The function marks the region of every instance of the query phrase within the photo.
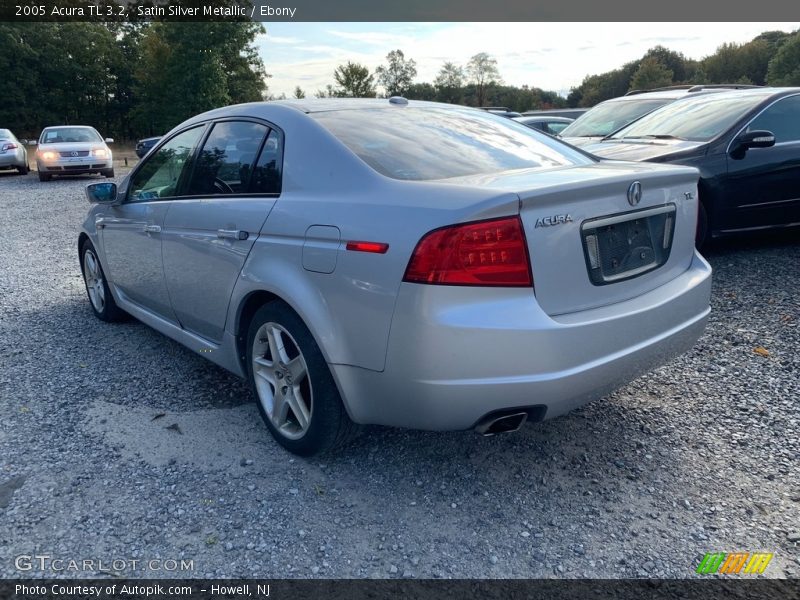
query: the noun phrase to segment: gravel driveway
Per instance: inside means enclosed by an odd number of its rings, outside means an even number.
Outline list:
[[[715,271],[712,317],[707,331],[691,353],[570,415],[504,436],[483,438],[471,432],[441,434],[369,428],[345,454],[309,461],[291,457],[271,440],[243,382],[136,321],[111,326],[93,318],[78,269],[76,238],[87,208],[83,188],[92,178],[41,183],[32,176],[0,175],[0,215],[3,222],[0,273],[0,576],[52,576],[52,571],[17,571],[15,557],[43,553],[62,560],[193,561],[191,572],[124,569],[124,576],[505,578],[510,577],[688,577],[706,552],[774,552],[765,577],[800,575],[800,358],[800,234],[794,233],[725,242],[707,253]],[[97,576],[97,567],[68,575]]]

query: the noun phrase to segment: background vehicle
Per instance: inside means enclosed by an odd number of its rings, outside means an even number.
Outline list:
[[[701,246],[707,238],[743,231],[800,225],[800,88],[758,88],[689,98],[654,111],[599,143],[584,147],[587,151],[606,158],[680,164],[697,167],[700,171],[699,195],[700,203],[697,242]]]
[[[37,169],[40,181],[48,181],[55,175],[72,175],[97,173],[109,178],[114,177],[113,159],[111,149],[106,145],[114,140],[110,138],[103,139],[92,126],[48,126],[41,133],[36,154]]]
[[[590,109],[588,108],[563,108],[559,109],[543,109],[524,111],[521,116],[555,116],[569,118],[574,120],[578,118]]]
[[[648,113],[674,101],[694,95],[734,89],[752,88],[757,86],[730,84],[713,85],[682,85],[650,90],[637,90],[629,92],[624,96],[601,102],[576,119],[575,122],[561,132],[560,137],[572,145],[583,146],[600,140]]]
[[[513,119],[533,129],[552,135],[557,135],[571,123],[573,122],[573,119],[563,117],[547,116],[520,116]]]
[[[135,150],[136,155],[140,158],[143,158],[151,148],[157,144],[160,140],[162,136],[157,136],[153,137],[150,137],[139,140],[136,145]]]
[[[520,117],[521,113],[513,111],[506,107],[479,107],[480,109],[496,115],[505,117],[510,118]]]
[[[91,208],[78,241],[89,301],[99,319],[116,320],[123,310],[250,382],[266,425],[279,443],[295,453],[310,454],[340,445],[355,422],[438,430],[473,428],[487,434],[515,430],[527,419],[535,421],[563,414],[691,346],[703,330],[709,310],[710,268],[694,250],[696,170],[673,165],[607,164],[548,136],[473,109],[396,98],[301,100],[236,105],[204,113],[178,126],[121,182],[88,185]]]
[[[6,129],[0,129],[0,169],[16,169],[19,173],[24,175],[29,172],[27,152],[23,141],[18,140],[10,130]]]

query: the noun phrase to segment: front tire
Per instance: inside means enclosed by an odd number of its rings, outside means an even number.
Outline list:
[[[117,322],[125,319],[127,315],[115,302],[107,283],[102,267],[94,247],[88,239],[81,247],[81,266],[88,297],[95,316],[101,320],[108,322]]]
[[[107,178],[112,178],[115,176],[113,167],[110,169],[103,170],[101,174]]]
[[[52,176],[52,175],[39,171],[38,174],[39,180],[42,182],[46,182],[51,180]]]
[[[260,308],[255,314],[250,324],[247,339],[247,366],[249,382],[256,397],[259,412],[276,441],[288,451],[301,456],[310,456],[335,450],[346,444],[355,431],[355,426],[347,414],[329,368],[313,336],[298,315],[286,304],[280,301],[273,301]]]

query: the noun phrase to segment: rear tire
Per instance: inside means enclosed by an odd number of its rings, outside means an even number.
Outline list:
[[[52,177],[52,175],[38,171],[38,176],[40,181],[45,182],[50,181]]]
[[[296,313],[283,301],[273,301],[258,309],[249,326],[247,338],[247,370],[249,382],[255,396],[260,414],[276,441],[288,451],[301,456],[309,456],[334,451],[346,445],[356,431],[356,426],[349,418],[330,370],[315,340],[307,327]]]
[[[95,249],[90,241],[86,240],[82,245],[80,254],[82,271],[90,305],[96,317],[107,322],[117,322],[127,319],[127,313],[118,307],[109,288],[101,265]]]
[[[115,176],[113,167],[112,169],[107,169],[102,171],[101,174],[107,178],[112,178]]]
[[[30,170],[28,165],[23,165],[25,166],[17,167],[19,174],[24,175],[28,175],[29,171]]]

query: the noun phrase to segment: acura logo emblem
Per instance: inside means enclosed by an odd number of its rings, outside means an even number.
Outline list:
[[[642,194],[642,187],[640,181],[634,181],[630,186],[627,193],[627,197],[628,201],[631,206],[637,206],[641,200]]]
[[[77,151],[73,151],[70,153],[72,157],[76,157],[78,156],[78,152]]]

